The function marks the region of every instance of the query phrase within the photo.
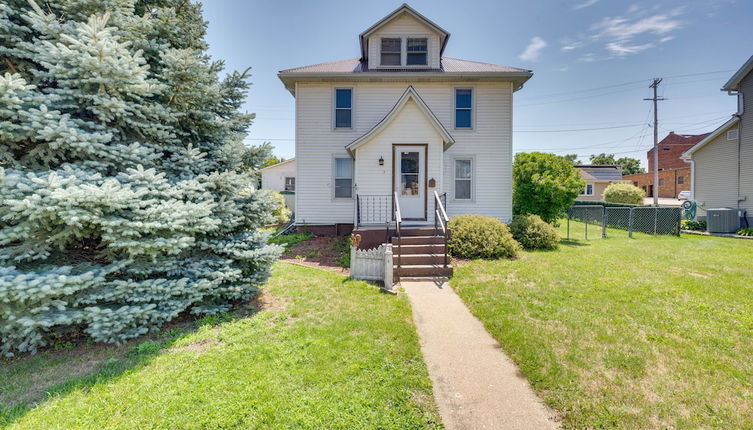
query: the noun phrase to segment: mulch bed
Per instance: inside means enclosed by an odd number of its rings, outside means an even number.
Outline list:
[[[287,249],[281,257],[280,261],[326,270],[348,276],[350,274],[349,269],[340,266],[339,261],[344,252],[349,252],[349,247],[343,247],[341,242],[345,239],[341,237],[313,237]]]

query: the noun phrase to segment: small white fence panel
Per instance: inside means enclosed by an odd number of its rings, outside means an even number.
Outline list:
[[[350,274],[351,278],[357,279],[377,281],[382,281],[386,289],[391,289],[393,284],[393,256],[391,244],[384,244],[376,248],[368,250],[358,250],[356,246],[351,246],[351,261]]]

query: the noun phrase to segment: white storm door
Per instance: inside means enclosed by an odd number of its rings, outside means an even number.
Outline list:
[[[394,145],[395,171],[394,184],[400,207],[401,215],[404,220],[426,220],[426,150],[426,145]]]

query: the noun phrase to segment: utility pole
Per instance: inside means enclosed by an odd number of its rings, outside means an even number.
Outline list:
[[[658,164],[659,159],[658,155],[659,151],[658,144],[658,110],[657,112],[658,104],[656,102],[666,100],[662,97],[658,97],[657,94],[658,85],[662,82],[663,78],[654,78],[653,83],[648,87],[653,89],[653,98],[647,98],[643,99],[653,101],[654,123],[653,127],[654,135],[653,170],[653,177],[654,175],[652,191],[654,206],[658,206],[659,183]]]

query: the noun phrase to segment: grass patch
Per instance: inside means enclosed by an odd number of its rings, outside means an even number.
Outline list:
[[[84,346],[59,351],[49,350],[34,356],[0,362],[0,424],[16,428],[298,428],[307,429],[334,428],[441,428],[431,392],[431,384],[421,354],[407,299],[379,293],[378,288],[331,273],[279,262],[259,302],[260,311],[242,318],[230,314],[202,318],[190,329],[174,329],[122,346],[93,347],[88,353]]]
[[[525,252],[518,260],[474,261],[457,269],[451,285],[521,369],[547,403],[561,413],[566,428],[749,428],[753,417],[753,272],[749,269],[753,256],[753,242],[720,238],[689,236],[682,237],[641,235],[636,239],[615,236],[587,242],[563,242],[559,251]]]

